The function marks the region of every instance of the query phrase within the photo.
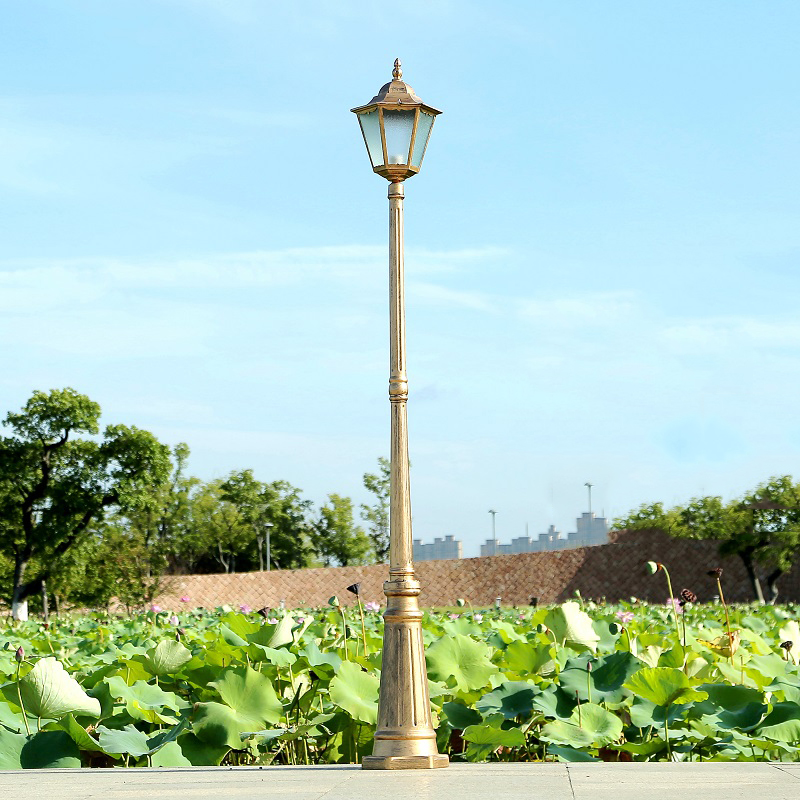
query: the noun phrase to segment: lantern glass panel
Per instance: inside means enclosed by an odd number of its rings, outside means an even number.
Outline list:
[[[377,109],[358,114],[359,121],[366,144],[371,162],[373,167],[382,166],[384,162],[380,128],[379,113]]]
[[[425,152],[430,133],[434,120],[434,115],[421,110],[419,120],[414,147],[411,160],[411,166],[420,168]]]
[[[385,131],[387,156],[389,164],[407,164],[411,140],[413,132],[415,116],[415,111],[411,109],[407,111],[394,111],[384,110],[383,114]]]

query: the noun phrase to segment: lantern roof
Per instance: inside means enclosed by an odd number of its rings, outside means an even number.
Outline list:
[[[393,80],[383,86],[370,102],[362,106],[351,109],[356,113],[376,105],[387,106],[401,106],[406,105],[411,107],[422,106],[431,113],[438,114],[442,112],[425,104],[408,84],[401,80],[402,72],[400,59],[394,61]]]

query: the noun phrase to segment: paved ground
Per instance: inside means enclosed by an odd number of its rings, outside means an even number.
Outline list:
[[[442,770],[385,772],[363,771],[357,766],[309,767],[139,769],[49,770],[0,772],[0,797],[21,800],[120,800],[128,797],[149,800],[341,800],[470,800],[515,800],[529,797],[536,800],[729,800],[800,800],[800,765],[725,763],[700,763],[694,764],[645,763],[639,764],[460,764]]]

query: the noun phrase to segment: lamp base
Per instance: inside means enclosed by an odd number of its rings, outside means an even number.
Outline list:
[[[362,768],[366,770],[389,770],[412,769],[425,769],[444,768],[449,766],[449,756],[440,754],[432,755],[402,756],[365,756],[362,760]]]

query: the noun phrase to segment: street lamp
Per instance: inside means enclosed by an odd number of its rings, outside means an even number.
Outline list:
[[[364,769],[398,769],[447,767],[449,758],[438,753],[432,721],[418,596],[421,588],[413,567],[407,420],[408,385],[406,371],[403,254],[403,181],[419,172],[437,110],[422,103],[412,88],[403,82],[400,61],[396,59],[392,78],[368,104],[352,109],[357,116],[374,172],[389,180],[390,366],[389,395],[391,409],[390,508],[390,562],[389,579],[384,585],[387,607],[384,617],[384,634],[378,715],[373,754],[362,759]]]
[[[493,547],[493,551],[492,555],[497,555],[497,546],[496,529],[495,522],[497,511],[490,508],[489,512],[492,516],[492,531]]]

